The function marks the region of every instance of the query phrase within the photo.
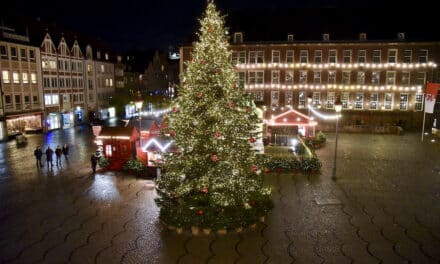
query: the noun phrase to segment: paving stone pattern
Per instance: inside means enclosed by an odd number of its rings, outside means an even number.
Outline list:
[[[225,235],[193,236],[188,233],[180,235],[163,227],[158,221],[158,209],[154,202],[155,192],[146,180],[119,173],[110,172],[91,174],[89,158],[95,149],[90,129],[86,126],[72,129],[55,131],[45,135],[29,135],[29,145],[18,149],[13,141],[0,144],[0,263],[373,263],[440,263],[440,145],[428,141],[421,145],[418,134],[408,134],[403,136],[340,134],[338,152],[337,182],[331,180],[334,145],[334,137],[330,133],[326,146],[317,152],[323,163],[322,175],[310,175],[266,174],[265,183],[273,187],[275,207],[264,223],[259,223],[255,231],[246,230],[240,234],[232,233]],[[56,146],[66,143],[71,146],[70,162],[63,161],[62,167],[37,169],[32,152],[36,144]]]

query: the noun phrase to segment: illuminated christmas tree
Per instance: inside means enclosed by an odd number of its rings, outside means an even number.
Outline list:
[[[166,133],[171,136],[178,148],[178,152],[166,157],[164,167],[165,174],[159,182],[158,189],[159,197],[156,201],[160,207],[160,219],[168,225],[187,227],[196,226],[217,229],[233,228],[252,224],[256,222],[258,217],[266,215],[273,205],[270,196],[270,189],[263,187],[262,180],[258,174],[260,170],[255,162],[255,154],[250,145],[255,142],[257,135],[256,131],[257,123],[261,122],[253,110],[249,98],[245,95],[243,87],[238,85],[238,77],[230,61],[231,53],[228,49],[228,38],[223,19],[210,0],[201,22],[201,28],[198,34],[199,41],[194,44],[192,58],[185,66],[180,96],[169,118],[169,124]]]

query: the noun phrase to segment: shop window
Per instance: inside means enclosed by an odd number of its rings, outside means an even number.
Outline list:
[[[107,157],[111,157],[112,155],[112,146],[110,145],[105,145],[105,153]]]

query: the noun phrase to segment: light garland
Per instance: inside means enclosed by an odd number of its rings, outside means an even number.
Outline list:
[[[170,108],[165,109],[156,111],[145,111],[141,112],[141,116],[149,116],[153,115],[157,117],[158,116],[171,112],[173,110]]]
[[[117,139],[124,140],[128,140],[131,138],[128,136],[98,136],[95,138],[100,139]]]
[[[165,152],[173,142],[174,141],[171,141],[163,145],[159,142],[156,139],[152,138],[142,147],[142,151],[145,152],[147,152],[148,147],[154,144],[156,146],[162,151],[160,152]]]
[[[412,86],[406,86],[384,85],[379,86],[365,85],[352,85],[322,84],[303,84],[293,85],[271,84],[247,84],[243,87],[248,90],[265,89],[280,89],[284,90],[301,89],[311,89],[322,90],[329,89],[352,90],[359,90],[382,91],[386,90],[390,91],[411,91],[422,92],[422,85]]]
[[[308,107],[309,110],[315,115],[323,119],[328,120],[334,120],[340,118],[342,116],[341,114],[331,115],[321,113],[316,110],[309,104]]]
[[[361,68],[370,69],[408,69],[431,68],[436,68],[437,64],[433,62],[429,62],[425,63],[323,63],[283,63],[253,63],[249,64],[245,63],[240,64],[236,64],[236,69],[294,69],[298,68],[315,69],[357,69]]]

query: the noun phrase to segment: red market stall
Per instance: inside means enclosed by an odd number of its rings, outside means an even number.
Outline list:
[[[136,144],[139,139],[139,133],[137,128],[131,127],[103,127],[99,134],[96,138],[95,142],[98,146],[102,148],[103,155],[108,158],[111,164],[109,168],[111,170],[121,170],[125,162],[131,157],[136,156]]]

